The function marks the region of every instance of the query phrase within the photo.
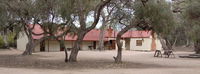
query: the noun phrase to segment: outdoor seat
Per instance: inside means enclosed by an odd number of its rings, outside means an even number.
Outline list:
[[[154,54],[154,57],[160,57],[158,56],[162,57],[162,54],[160,50],[156,50]]]
[[[71,51],[73,49],[71,48],[67,48],[68,51]]]
[[[164,54],[165,56],[165,58],[169,58],[171,56],[175,58],[175,54],[174,56],[173,50],[164,50],[163,56]]]
[[[91,50],[93,50],[93,46],[89,46],[87,47]]]
[[[173,52],[173,50],[164,50],[163,55],[161,51],[162,50],[156,50],[154,54],[154,57],[162,57],[164,54],[165,58],[169,58],[171,56],[175,58],[175,56]]]

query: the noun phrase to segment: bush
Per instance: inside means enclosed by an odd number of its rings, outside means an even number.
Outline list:
[[[15,34],[14,33],[8,34],[8,41],[7,39],[9,46],[13,47],[15,44],[15,42],[14,38]]]
[[[4,42],[2,36],[0,36],[0,48],[3,48],[4,44]]]
[[[9,33],[11,34],[7,34],[7,40],[9,47],[15,47],[16,46],[15,42],[16,42],[14,39],[15,34],[13,33]],[[3,42],[3,38],[4,37],[0,36],[0,48],[6,48],[5,45],[4,40]]]

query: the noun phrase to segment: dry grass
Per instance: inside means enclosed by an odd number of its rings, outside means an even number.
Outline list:
[[[176,56],[176,58],[154,58],[153,56],[154,52],[148,52],[128,51],[123,51],[123,63],[119,64],[114,63],[113,56],[116,55],[116,51],[100,51],[102,52],[96,51],[80,51],[78,57],[78,62],[76,63],[65,63],[64,60],[64,52],[44,52],[34,53],[33,55],[29,56],[21,56],[22,51],[14,50],[0,50],[0,71],[6,72],[11,68],[15,70],[9,74],[15,74],[15,71],[23,71],[27,73],[32,71],[32,74],[38,74],[35,71],[42,74],[44,74],[39,71],[41,70],[45,70],[49,71],[44,73],[50,74],[54,74],[55,73],[50,71],[55,70],[56,70],[55,74],[61,72],[61,74],[65,74],[69,72],[72,72],[72,74],[76,74],[78,70],[79,71],[82,71],[77,74],[86,74],[90,73],[90,72],[99,74],[112,71],[111,72],[119,74],[123,73],[127,73],[123,71],[130,71],[130,72],[134,71],[140,74],[141,73],[146,73],[154,71],[157,72],[161,72],[156,74],[171,74],[168,70],[175,73],[176,74],[181,74],[194,72],[190,74],[199,74],[199,71],[195,71],[200,69],[200,59],[196,59],[178,58],[177,56],[181,55],[190,54],[194,52],[175,52]],[[178,70],[184,70],[189,72],[183,72]]]

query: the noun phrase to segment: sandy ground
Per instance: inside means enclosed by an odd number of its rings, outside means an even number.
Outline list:
[[[178,58],[179,55],[184,55],[194,53],[192,52],[187,52],[179,51],[175,52],[176,58],[157,58],[153,57],[154,52],[149,52],[129,51],[123,51],[123,60],[124,62],[120,64],[116,64],[112,62],[114,61],[112,57],[116,55],[116,51],[100,51],[102,52],[96,51],[80,51],[78,57],[78,62],[76,63],[65,63],[64,60],[64,52],[43,52],[35,53],[31,56],[21,56],[22,51],[12,50],[0,50],[0,74],[103,74],[148,74],[196,74],[200,74],[200,59],[198,59]]]

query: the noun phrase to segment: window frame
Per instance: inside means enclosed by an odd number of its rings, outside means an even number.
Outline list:
[[[143,44],[143,40],[136,40],[136,46],[142,46]]]

